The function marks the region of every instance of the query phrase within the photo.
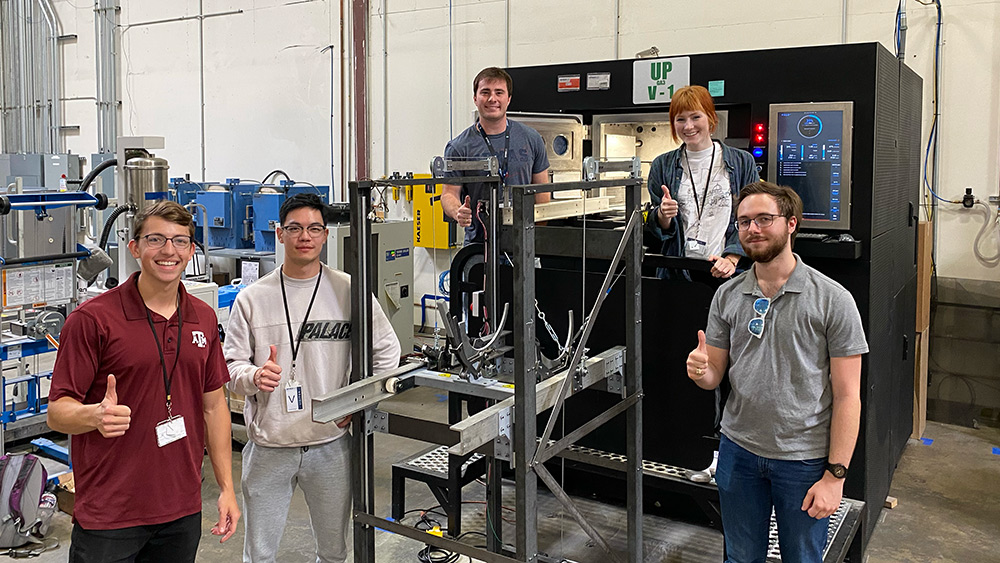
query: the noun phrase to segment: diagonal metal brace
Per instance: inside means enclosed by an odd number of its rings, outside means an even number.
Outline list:
[[[449,453],[455,455],[464,455],[495,439],[500,433],[500,414],[515,405],[514,397],[511,397],[487,408],[451,426],[452,430],[459,433],[460,441],[449,449]],[[618,366],[625,354],[625,347],[616,346],[586,360],[586,369],[581,381],[581,389],[590,387],[607,378],[607,366],[611,364]],[[566,377],[572,379],[574,370],[565,370],[536,385],[536,415],[550,408],[556,403],[558,390]]]
[[[586,519],[572,501],[568,495],[544,466],[543,464],[532,468],[538,476],[590,538],[601,546],[614,563],[621,563],[620,559],[601,535]]]
[[[557,441],[549,444],[540,454],[536,454],[537,462],[533,465],[539,465],[558,455],[565,449],[608,421],[638,402],[642,398],[642,394],[634,394],[617,403],[612,407],[589,421]]]
[[[626,226],[621,240],[610,265],[596,300],[590,313],[585,319],[582,329],[582,335],[577,343],[571,360],[568,365],[570,370],[575,370],[582,355],[599,312],[608,292],[618,266],[623,256],[628,241],[634,235],[636,222],[642,217],[638,209],[634,209]],[[566,397],[570,389],[572,377],[568,377],[563,382],[551,415],[545,427],[542,437],[541,447],[537,449],[531,463],[536,464],[539,458],[539,454],[545,451]]]

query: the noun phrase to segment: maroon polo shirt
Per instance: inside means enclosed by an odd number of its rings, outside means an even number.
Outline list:
[[[154,427],[167,418],[165,386],[160,358],[137,285],[138,273],[118,287],[83,303],[66,320],[53,372],[49,401],[68,396],[84,404],[99,403],[105,397],[108,374],[115,374],[118,401],[131,408],[131,426],[122,437],[105,438],[96,430],[72,437],[72,459],[76,489],[74,520],[86,529],[114,529],[167,522],[202,511],[201,472],[205,441],[204,432],[203,394],[221,388],[230,378],[220,345],[216,317],[210,306],[179,288],[182,332],[178,343],[178,313],[168,320],[150,311],[170,375],[180,345],[180,354],[171,380],[172,414],[183,416],[188,437],[159,448]]]

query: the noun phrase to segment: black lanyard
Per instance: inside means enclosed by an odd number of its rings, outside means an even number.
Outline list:
[[[294,381],[295,363],[300,347],[305,328],[322,278],[323,273],[321,269],[317,277],[317,280],[306,313],[299,330],[297,340],[293,335],[292,327],[285,289],[283,272],[279,269],[279,276],[281,284],[282,295],[286,319],[287,326],[291,343],[292,355],[292,362],[290,375],[290,379]]]
[[[500,163],[500,157],[479,122],[477,122],[477,128],[492,155],[498,159],[498,163],[500,167],[499,174],[504,184],[507,175],[509,158],[510,134],[510,121],[507,119],[507,126],[505,132],[505,145],[502,163]]]
[[[707,198],[714,166],[715,144],[713,140],[712,145],[712,151],[710,165],[707,171],[706,176],[705,188],[702,199],[700,203],[693,177],[693,171],[687,154],[687,150],[685,145],[684,154],[688,167],[689,177],[691,181],[693,193],[698,213],[698,220],[701,220],[702,214]]]
[[[166,404],[168,415],[168,419],[172,418],[171,408],[172,404],[171,397],[171,388],[172,378],[180,356],[181,348],[182,313],[179,293],[177,300],[178,332],[175,360],[171,369],[168,377],[163,350],[159,340],[149,308],[145,306],[146,316],[158,350],[160,363],[162,371],[166,395]]]

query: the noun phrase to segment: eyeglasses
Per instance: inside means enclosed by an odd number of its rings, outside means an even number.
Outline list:
[[[305,230],[311,238],[317,238],[324,235],[326,231],[326,227],[318,223],[313,223],[304,228],[300,225],[296,224],[291,224],[286,226],[282,226],[282,229],[289,235],[293,237],[297,237]]]
[[[170,241],[175,249],[189,249],[192,243],[192,238],[187,235],[180,235],[169,237],[159,234],[150,234],[138,238],[144,239],[150,248],[160,248],[164,246],[168,240]]]
[[[785,216],[780,214],[762,214],[752,219],[740,217],[733,223],[739,231],[745,231],[749,229],[751,222],[755,223],[759,228],[764,229],[771,226],[775,218]]]
[[[749,321],[747,328],[751,335],[759,339],[762,335],[765,324],[765,317],[769,310],[771,302],[769,298],[759,298],[754,301],[753,308],[757,316]]]

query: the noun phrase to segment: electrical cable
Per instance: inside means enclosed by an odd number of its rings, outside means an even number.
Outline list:
[[[901,45],[900,44],[901,10],[902,8],[902,0],[900,0],[897,6],[895,25],[894,39],[895,47],[895,54],[897,58],[899,57]]]
[[[927,178],[928,168],[928,161],[931,148],[938,134],[939,96],[940,85],[938,79],[940,68],[940,51],[942,24],[942,9],[939,0],[928,1],[916,0],[923,5],[935,5],[937,12],[934,57],[934,77],[932,98],[934,109],[934,113],[928,139],[928,143],[925,152],[923,180],[925,188],[938,200],[948,203],[962,203],[959,201],[953,201],[940,197],[932,187]],[[927,212],[929,221],[933,221],[933,213],[929,206]],[[935,147],[935,161],[937,156],[937,152]]]
[[[284,176],[286,180],[291,181],[291,178],[284,171],[279,169],[275,169],[266,175],[260,183],[262,185],[266,184],[269,179],[273,176],[279,174]]]
[[[986,234],[988,226],[991,224],[990,217],[992,213],[992,209],[985,203],[977,200],[976,204],[983,206],[986,211],[984,223],[976,236],[973,247],[975,257],[990,266],[1000,265],[1000,206],[998,206],[998,210],[992,222],[998,233],[998,248],[996,254],[988,257],[983,255],[980,251],[980,246],[982,238]]]

